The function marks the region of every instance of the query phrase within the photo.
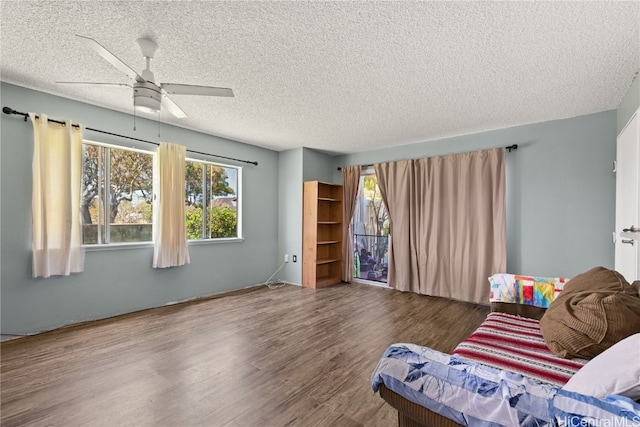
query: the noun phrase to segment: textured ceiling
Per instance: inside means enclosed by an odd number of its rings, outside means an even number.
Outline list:
[[[308,147],[334,153],[350,153],[592,113],[617,108],[640,66],[640,2],[359,2],[75,1],[1,1],[1,80],[129,113],[133,110],[130,88],[68,87],[54,81],[99,81],[129,83],[128,78],[76,41],[75,34],[92,37],[138,72],[145,67],[136,39],[148,35],[160,45],[152,65],[157,81],[227,87],[234,89],[235,99],[172,95],[189,117],[178,120],[163,111],[161,121],[275,150]]]

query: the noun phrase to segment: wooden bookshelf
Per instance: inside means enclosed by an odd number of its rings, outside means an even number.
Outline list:
[[[302,283],[304,287],[315,288],[332,285],[341,282],[342,263],[342,186],[316,181],[304,182],[303,209],[303,274]]]

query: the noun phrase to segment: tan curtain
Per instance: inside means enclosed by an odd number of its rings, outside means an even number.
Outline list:
[[[34,129],[34,147],[32,169],[32,246],[33,276],[45,278],[56,275],[67,275],[83,271],[84,263],[84,254],[81,246],[80,191],[82,168],[82,148],[83,126],[74,127],[69,120],[62,124],[50,122],[45,114],[38,117],[33,113],[29,113]]]
[[[353,278],[353,261],[354,257],[353,246],[353,230],[351,220],[355,209],[361,170],[361,166],[342,167],[343,187],[343,222],[342,243],[343,263],[342,280],[349,283]]]
[[[179,266],[190,263],[187,240],[184,198],[185,186],[185,164],[186,150],[185,146],[161,142],[155,160],[154,175],[155,200],[154,209],[154,247],[153,268],[161,268]]]
[[[505,271],[506,263],[505,149],[494,149],[476,152],[374,165],[378,181],[390,217],[389,285],[399,290],[452,298],[472,302],[487,303],[489,294],[487,279],[492,274]]]

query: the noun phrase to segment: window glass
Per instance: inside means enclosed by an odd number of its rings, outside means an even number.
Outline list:
[[[153,153],[110,146],[95,145],[85,142],[83,148],[82,203],[83,244],[102,244],[132,242],[150,242],[152,237]]]
[[[239,226],[239,204],[238,191],[240,179],[240,168],[233,167],[195,160],[188,160],[186,164],[185,195],[185,204],[188,239],[193,240],[240,237]]]

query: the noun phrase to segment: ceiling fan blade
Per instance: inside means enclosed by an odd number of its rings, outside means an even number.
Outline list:
[[[59,81],[54,82],[58,84],[80,85],[101,86],[123,87],[126,87],[131,88],[132,86],[127,84],[121,83],[114,83],[92,82],[73,82]]]
[[[233,90],[229,88],[222,88],[206,86],[190,85],[183,84],[161,83],[161,87],[168,93],[171,94],[211,96],[234,97]]]
[[[177,118],[183,118],[187,117],[186,113],[163,91],[161,104],[163,108],[164,108],[171,114]]]
[[[95,40],[91,38],[79,35],[76,35],[83,43],[95,51],[107,61],[117,69],[125,74],[131,78],[139,82],[146,82],[139,74],[126,64],[110,52]]]

